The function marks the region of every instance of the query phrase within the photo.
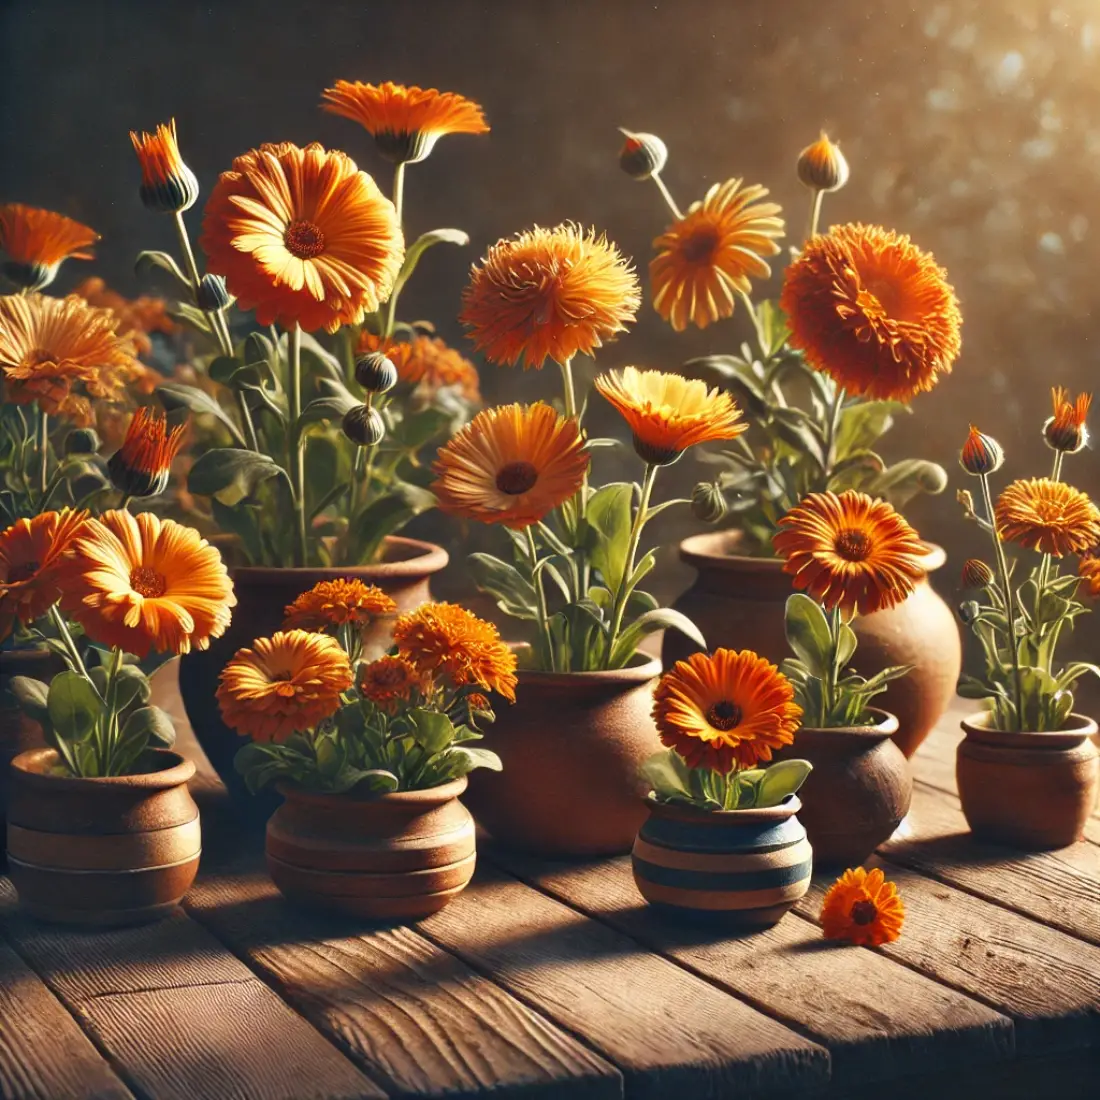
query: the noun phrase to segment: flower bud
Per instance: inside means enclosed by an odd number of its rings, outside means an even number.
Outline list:
[[[202,277],[195,295],[198,307],[206,311],[220,311],[226,308],[231,300],[223,276],[207,274]]]
[[[691,498],[691,506],[694,516],[702,522],[711,524],[719,522],[726,515],[728,511],[723,493],[718,485],[713,482],[701,482],[694,487]]]
[[[41,290],[52,283],[59,269],[60,263],[47,264],[39,262],[7,260],[2,265],[3,274],[13,283],[22,290],[31,292]]]
[[[96,431],[91,428],[75,428],[67,433],[64,442],[64,454],[69,455],[91,455],[98,452],[100,445],[100,440]]]
[[[976,621],[981,612],[981,608],[977,601],[970,600],[962,602],[958,608],[958,614],[961,621],[966,625],[971,625]]]
[[[636,452],[647,465],[666,466],[673,464],[681,457],[684,451],[659,447],[642,439],[635,433],[633,437],[633,445]]]
[[[1079,394],[1075,401],[1071,402],[1067,391],[1062,387],[1054,387],[1052,393],[1054,415],[1046,421],[1043,427],[1043,435],[1048,445],[1054,450],[1072,454],[1078,452],[1088,443],[1089,435],[1085,422],[1092,398],[1091,394],[1085,393]]]
[[[815,191],[834,192],[843,187],[849,178],[849,166],[838,146],[829,140],[823,131],[819,140],[802,150],[797,161],[797,176],[803,184]]]
[[[620,128],[625,140],[620,155],[620,168],[633,179],[643,181],[662,171],[667,163],[668,157],[668,149],[664,142],[656,135],[645,133],[636,133]]]
[[[961,580],[964,588],[979,590],[988,587],[993,583],[994,575],[990,566],[980,559],[967,559],[962,569]]]
[[[345,414],[342,423],[342,429],[347,438],[357,445],[363,447],[376,446],[385,436],[385,425],[380,413],[369,405],[363,404],[354,406]]]
[[[1004,462],[1004,451],[995,439],[980,432],[975,426],[971,425],[969,434],[960,454],[960,463],[967,472],[973,475],[987,475],[999,469]]]
[[[142,170],[141,199],[144,205],[153,212],[178,213],[187,210],[197,201],[199,190],[197,178],[181,157],[177,142],[174,118],[167,124],[160,124],[153,133],[131,131],[131,140]]]
[[[388,392],[398,383],[398,373],[395,365],[384,353],[375,351],[359,358],[355,365],[355,378],[367,393],[380,394]]]
[[[169,431],[165,417],[145,407],[140,407],[132,419],[122,446],[112,455],[107,464],[107,470],[113,485],[128,496],[146,498],[163,493],[168,486],[172,463],[183,442],[185,426],[179,425]]]

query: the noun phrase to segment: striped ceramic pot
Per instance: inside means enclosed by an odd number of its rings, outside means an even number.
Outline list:
[[[795,816],[802,804],[793,794],[777,807],[711,812],[649,800],[650,815],[638,834],[631,857],[636,885],[648,903],[672,914],[710,919],[731,927],[760,929],[775,924],[808,891],[812,870],[812,850],[804,828]]]

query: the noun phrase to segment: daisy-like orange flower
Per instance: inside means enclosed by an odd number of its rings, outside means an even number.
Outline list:
[[[93,255],[87,249],[100,239],[99,234],[87,226],[58,213],[17,203],[0,204],[0,251],[4,254],[3,273],[22,289],[40,290],[52,282],[61,263],[67,258],[92,259]]]
[[[299,629],[322,631],[330,627],[348,624],[363,626],[379,617],[396,613],[397,603],[378,587],[352,578],[340,578],[332,580],[322,580],[285,607],[283,630]]]
[[[476,403],[480,400],[479,375],[475,365],[440,338],[421,334],[408,341],[383,338],[363,328],[357,341],[356,352],[359,356],[380,351],[393,362],[401,381],[420,388],[429,395],[445,387],[454,387],[465,400]]]
[[[166,418],[145,407],[140,407],[132,418],[123,444],[108,461],[108,472],[114,486],[128,496],[142,498],[158,495],[166,490],[170,478],[172,463],[183,442],[186,425],[182,424],[168,431]]]
[[[100,277],[91,277],[81,282],[73,292],[94,307],[111,310],[119,320],[115,330],[121,335],[132,340],[139,355],[148,355],[152,350],[151,333],[172,335],[180,331],[180,326],[172,320],[167,311],[167,303],[164,299],[148,296],[141,296],[133,300],[129,300],[108,287]]]
[[[424,675],[446,674],[456,686],[476,685],[503,695],[510,702],[514,702],[516,681],[516,656],[501,639],[496,627],[458,605],[442,602],[425,604],[399,617],[395,626],[394,638],[399,654]]]
[[[869,872],[860,867],[845,871],[829,890],[824,898],[820,918],[824,936],[832,940],[846,940],[856,945],[877,946],[899,939],[905,916],[904,906],[894,883],[886,881],[882,869],[874,868]]]
[[[483,410],[441,449],[432,468],[437,478],[432,487],[442,511],[487,523],[499,523],[514,529],[528,528],[578,492],[591,462],[575,420],[563,417],[543,402],[527,406],[516,404]]]
[[[736,769],[749,768],[772,758],[772,752],[792,742],[803,712],[794,699],[794,688],[776,666],[752,652],[719,648],[711,655],[699,652],[676,664],[662,676],[655,691],[653,714],[662,742],[681,756],[691,768],[710,768],[724,774]]]
[[[627,366],[621,370],[597,377],[595,387],[623,416],[633,433],[636,451],[649,463],[666,464],[676,460],[687,447],[709,441],[734,439],[748,428],[737,405],[728,393],[710,389],[700,380],[688,380],[676,374]]]
[[[1085,493],[1064,483],[1046,478],[1019,479],[1007,486],[998,499],[994,510],[996,527],[1001,538],[1041,552],[1061,557],[1069,554],[1086,552],[1100,542],[1100,511]]]
[[[470,282],[465,291],[460,319],[468,328],[476,346],[491,362],[511,366],[522,360],[525,368],[541,368],[548,357],[563,365],[578,353],[587,355],[634,320],[641,299],[637,277],[632,266],[605,237],[566,222],[550,230],[536,226],[511,239],[500,239],[472,270]]]
[[[335,639],[327,635],[300,630],[291,630],[256,640],[252,646],[239,649],[222,671],[216,695],[225,722],[232,728],[258,742],[284,742],[292,733],[310,731],[320,722],[336,713],[341,703],[341,693],[352,686],[353,676],[348,657]]]
[[[178,213],[188,209],[198,200],[199,186],[194,174],[182,159],[178,148],[175,119],[166,124],[159,124],[153,133],[130,131],[130,137],[142,170],[141,199],[147,208],[157,212]]]
[[[378,85],[338,80],[335,85],[324,92],[322,106],[325,111],[356,121],[373,136],[380,152],[390,161],[414,163],[426,159],[440,136],[459,133],[482,134],[490,132],[481,108],[476,102],[454,93],[384,82]]]
[[[66,509],[46,512],[29,519],[20,519],[0,535],[0,642],[9,635],[16,621],[27,625],[42,617],[61,597],[60,567],[87,520],[87,512]]]
[[[392,715],[401,703],[409,700],[425,683],[425,676],[413,664],[401,657],[387,655],[369,663],[361,663],[358,672],[357,686],[361,695]]]
[[[92,640],[143,657],[150,652],[180,654],[208,648],[210,639],[222,636],[230,621],[231,609],[236,603],[232,584],[218,550],[190,528],[146,511],[135,516],[116,509],[88,522],[73,546],[73,556],[64,567],[62,608],[81,624]]]
[[[867,614],[899,604],[913,592],[916,582],[926,574],[921,561],[928,553],[916,532],[891,505],[853,490],[838,494],[831,492],[810,494],[779,520],[779,531],[773,536],[773,548],[785,561],[784,571],[792,575],[795,588],[804,590],[828,610],[839,606],[845,614]]]
[[[1094,598],[1100,598],[1100,547],[1094,547],[1080,557],[1078,573],[1084,584],[1089,595]]]
[[[0,375],[4,381],[4,399],[19,404],[37,403],[46,414],[63,416],[84,427],[94,421],[88,397],[118,401],[126,384],[140,373],[141,365],[134,357],[134,342],[116,332],[117,318],[110,310],[94,308],[75,294],[63,299],[40,295],[0,297]]]
[[[920,392],[931,390],[942,374],[949,372],[961,349],[961,317],[954,291],[932,256],[916,247],[907,236],[876,227],[850,223],[808,240],[800,256],[787,267],[780,302],[791,327],[791,346],[802,350],[810,366],[829,375],[849,393],[875,399],[909,401]]]
[[[1054,387],[1051,392],[1053,407],[1053,415],[1045,424],[1043,430],[1046,441],[1055,450],[1067,453],[1075,453],[1087,444],[1089,439],[1086,420],[1092,399],[1091,393],[1080,393],[1071,403],[1068,391],[1063,387]]]
[[[232,170],[221,174],[206,205],[200,242],[208,257],[208,271],[225,277],[228,290],[245,310],[254,309],[259,323],[333,332],[342,325],[358,323],[388,297],[405,253],[402,234],[392,202],[382,194],[373,179],[342,152],[327,151],[314,142],[303,149],[289,143],[263,145],[236,158]]]
[[[679,332],[692,322],[700,329],[733,314],[738,294],[751,294],[751,277],[766,278],[772,273],[764,258],[776,255],[781,250],[776,241],[785,232],[779,204],[759,201],[769,193],[763,186],[743,187],[740,178],[711,186],[703,200],[695,203],[654,242],[656,255],[649,265],[655,310]]]

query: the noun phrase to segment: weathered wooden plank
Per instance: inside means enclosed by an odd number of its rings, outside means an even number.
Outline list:
[[[188,911],[240,954],[304,1016],[340,1043],[388,1092],[397,1095],[468,1096],[487,1088],[496,1096],[621,1097],[622,1076],[614,1067],[463,963],[409,929],[364,931],[361,922],[298,911],[288,905],[261,869],[247,873],[201,879],[188,898]]]
[[[1013,1057],[1012,1022],[972,999],[871,952],[823,942],[819,929],[797,917],[787,917],[772,929],[742,937],[665,918],[643,903],[634,885],[629,859],[620,858],[579,865],[553,863],[494,850],[489,857],[523,879],[587,914],[592,915],[827,1046],[832,1058],[832,1079],[839,1086],[896,1078],[923,1071],[932,1063],[944,1067],[987,1063]]]

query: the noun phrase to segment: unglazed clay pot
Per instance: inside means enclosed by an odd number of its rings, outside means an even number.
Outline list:
[[[772,926],[808,891],[812,872],[812,851],[805,829],[796,816],[802,806],[797,796],[790,795],[777,807],[712,812],[648,799],[649,817],[637,835],[632,854],[633,874],[639,891],[649,904],[671,915],[709,920],[734,928],[760,928]]]
[[[475,828],[472,816],[459,799],[467,786],[465,777],[431,789],[371,795],[309,793],[280,784],[285,800],[267,823],[266,852],[269,874],[282,893],[295,902],[377,920],[417,920],[436,912],[468,885],[475,867]]]
[[[1087,820],[1095,808],[1100,780],[1100,755],[1092,739],[1097,734],[1097,722],[1079,714],[1069,716],[1069,729],[1052,732],[1012,732],[987,729],[988,714],[980,713],[960,722],[966,736],[957,748],[956,775],[963,812],[974,835],[982,839],[1026,850],[1049,850],[1068,846],[1081,838]]]
[[[912,777],[909,764],[893,739],[899,728],[896,716],[869,707],[877,722],[874,726],[819,729],[804,726],[795,734],[794,743],[774,755],[774,759],[806,759],[814,766],[799,792],[802,802],[800,818],[807,831],[818,865],[853,867],[861,863],[895,831],[908,812],[912,794]]]
[[[221,671],[238,650],[281,629],[285,609],[297,596],[322,580],[353,578],[379,587],[396,601],[399,613],[412,609],[431,599],[429,580],[447,565],[448,555],[440,546],[393,535],[385,540],[384,559],[376,564],[341,568],[297,568],[237,567],[231,570],[237,603],[226,635],[212,641],[208,650],[186,654],[180,659],[180,689],[190,722],[207,757],[231,793],[245,804],[249,812],[266,816],[274,807],[275,799],[250,795],[232,764],[237,751],[247,741],[223,723],[215,696]],[[392,642],[393,619],[380,619],[365,639],[364,656],[379,656]]]
[[[910,597],[897,607],[856,618],[852,625],[859,640],[853,666],[866,677],[892,665],[913,665],[911,673],[891,683],[880,699],[887,710],[899,717],[899,731],[895,738],[905,755],[911,757],[953,700],[961,666],[960,632],[950,609],[929,583],[926,574]],[[785,602],[793,590],[781,559],[739,556],[736,551],[743,541],[740,531],[693,535],[680,544],[680,558],[698,571],[696,582],[672,605],[697,624],[711,648],[750,649],[775,663],[791,655],[784,629]],[[667,669],[697,648],[679,632],[667,631],[662,654]],[[941,547],[929,543],[925,567],[928,574],[942,566],[947,558]]]
[[[55,749],[35,749],[21,754],[12,761],[7,833],[9,872],[23,908],[33,915],[51,921],[84,926],[111,926],[149,922],[169,913],[185,895],[197,873],[201,848],[199,811],[186,786],[196,767],[173,751],[149,750],[141,760],[146,770],[134,775],[100,778],[78,778],[56,773],[60,761]]]
[[[634,666],[610,671],[553,673],[525,670],[519,671],[515,705],[499,704],[487,743],[503,760],[502,774],[480,770],[471,774],[468,802],[477,820],[500,844],[546,855],[561,857],[627,854],[647,813],[645,799],[649,787],[638,776],[639,765],[662,747],[652,718],[653,691],[662,666],[659,658],[642,655]]]

